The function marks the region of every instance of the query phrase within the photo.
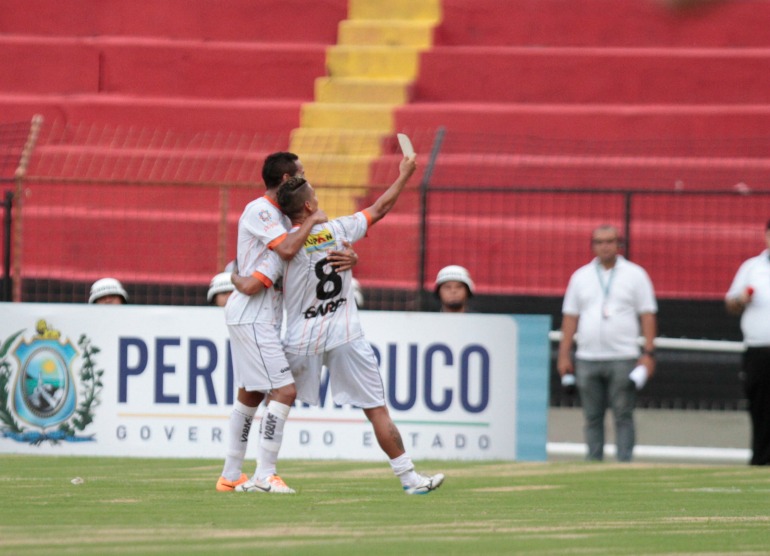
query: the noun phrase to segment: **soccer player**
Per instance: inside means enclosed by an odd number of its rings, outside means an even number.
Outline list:
[[[416,168],[415,156],[402,159],[399,168],[399,177],[372,205],[363,211],[314,226],[303,247],[291,260],[283,262],[284,301],[287,315],[287,329],[284,347],[295,379],[298,399],[312,405],[318,405],[321,367],[328,366],[334,403],[360,406],[372,425],[379,445],[389,458],[391,466],[407,494],[427,494],[442,485],[444,475],[423,476],[417,473],[404,447],[400,433],[390,416],[385,404],[384,389],[376,358],[362,331],[352,285],[352,274],[349,270],[339,271],[330,264],[327,255],[343,246],[344,241],[352,243],[364,237],[371,226],[384,217],[392,208]],[[288,236],[304,232],[307,221],[320,209],[313,187],[302,177],[294,177],[282,184],[278,191],[278,201],[282,211],[290,218],[294,227]]]
[[[323,211],[317,211],[293,234],[287,235],[288,221],[277,206],[276,195],[279,184],[293,176],[304,176],[304,169],[297,155],[284,151],[267,156],[261,173],[266,187],[265,195],[249,203],[239,220],[237,243],[237,266],[241,276],[253,276],[259,286],[247,295],[237,291],[230,296],[224,309],[230,338],[237,396],[229,422],[228,449],[222,473],[216,485],[217,491],[260,491],[274,493],[295,493],[277,474],[276,467],[285,423],[296,394],[294,382],[279,339],[282,314],[282,296],[260,266],[269,250],[286,260],[291,259],[303,245],[312,226],[327,219]],[[261,422],[257,469],[251,481],[242,471],[252,421],[259,405],[269,391],[269,399]]]

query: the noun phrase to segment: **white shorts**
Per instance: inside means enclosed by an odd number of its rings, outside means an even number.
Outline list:
[[[285,386],[294,382],[279,336],[280,329],[272,324],[259,322],[250,324],[228,325],[233,364],[235,386],[250,391],[266,392]]]
[[[334,403],[338,405],[348,404],[365,409],[385,406],[384,387],[375,355],[369,343],[362,337],[332,349],[325,353],[314,355],[297,355],[286,353],[295,380],[297,391],[297,399],[311,405],[319,405],[320,401],[321,371],[324,364],[329,370],[329,380]]]

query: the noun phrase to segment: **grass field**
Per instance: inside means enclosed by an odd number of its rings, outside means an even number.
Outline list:
[[[407,554],[577,554],[581,555],[662,554],[770,554],[770,475],[766,469],[736,466],[629,464],[477,462],[419,462],[419,470],[445,473],[447,478],[442,488],[426,496],[405,496],[386,463],[288,460],[280,463],[281,476],[298,491],[297,495],[218,493],[213,489],[222,465],[219,460],[188,460],[0,456],[0,554],[38,555],[179,554]],[[85,482],[75,486],[70,480],[80,476]]]

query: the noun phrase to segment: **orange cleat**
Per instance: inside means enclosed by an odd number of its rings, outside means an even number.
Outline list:
[[[216,485],[216,490],[222,492],[230,492],[234,491],[237,486],[243,484],[248,480],[248,476],[246,474],[242,473],[240,477],[235,481],[230,481],[222,477],[219,478]]]

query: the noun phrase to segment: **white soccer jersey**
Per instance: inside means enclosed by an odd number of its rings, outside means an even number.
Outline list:
[[[303,247],[292,260],[284,263],[283,287],[287,322],[286,336],[284,342],[287,353],[300,354],[317,354],[363,336],[352,287],[352,271],[337,272],[325,261],[329,251],[344,249],[343,240],[353,243],[366,235],[369,225],[369,216],[363,211],[353,215],[342,217],[314,226]]]
[[[270,275],[266,268],[269,260],[271,248],[280,242],[287,232],[290,222],[271,199],[263,196],[251,202],[245,208],[238,223],[237,252],[238,273],[243,276],[267,277],[267,283],[276,280],[276,275]],[[263,322],[276,324],[280,323],[282,314],[282,297],[279,291],[271,287],[251,296],[244,295],[235,290],[229,298],[225,310],[227,324],[240,324]]]

